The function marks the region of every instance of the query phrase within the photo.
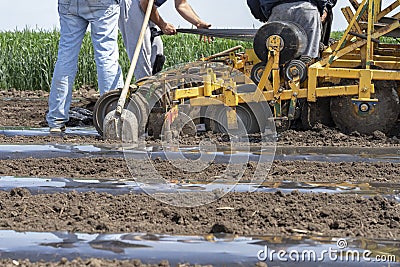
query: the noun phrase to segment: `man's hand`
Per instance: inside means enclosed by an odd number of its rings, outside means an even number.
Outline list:
[[[211,27],[211,24],[207,23],[203,21],[201,21],[195,25],[197,28],[202,29],[207,29]]]
[[[211,24],[207,23],[203,21],[201,21],[195,25],[198,29],[207,29],[211,27]],[[214,39],[215,38],[211,37],[200,35],[199,41],[201,42],[201,41],[205,42],[210,43],[214,41]]]
[[[175,35],[177,33],[176,29],[173,25],[169,23],[165,23],[165,24],[160,27],[160,28],[164,34],[169,35]]]

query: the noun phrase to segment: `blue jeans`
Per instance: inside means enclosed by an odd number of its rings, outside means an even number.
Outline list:
[[[145,15],[140,6],[140,0],[121,0],[121,14],[119,22],[119,26],[127,53],[130,60],[132,60],[134,54],[144,19]],[[136,67],[135,66],[134,74],[136,81],[152,74],[152,66],[154,65],[155,59],[157,54],[163,54],[163,44],[160,36],[156,37],[152,44],[151,39],[150,27],[147,27],[143,43],[139,55]],[[149,22],[150,26],[154,26],[153,22]]]
[[[89,24],[90,24],[91,35],[97,69],[98,83],[98,87],[101,95],[110,90],[123,87],[123,81],[121,69],[118,62],[119,56],[118,45],[117,41],[118,37],[118,22],[120,10],[119,0],[58,0],[58,9],[61,29],[57,62],[56,63],[52,81],[49,99],[49,111],[46,118],[50,128],[64,126],[69,119],[68,115],[72,97],[72,90],[77,70],[78,57],[83,39]]]

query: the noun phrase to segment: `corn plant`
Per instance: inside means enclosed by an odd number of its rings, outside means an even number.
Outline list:
[[[19,90],[36,90],[38,89],[49,90],[55,63],[57,58],[58,44],[60,34],[58,30],[47,31],[38,29],[34,30],[27,29],[20,31],[12,31],[0,32],[0,89],[4,89],[15,88]],[[164,44],[164,52],[166,59],[165,67],[171,67],[178,64],[194,61],[202,57],[211,55],[222,51],[237,45],[241,45],[247,48],[253,45],[249,42],[243,42],[226,39],[217,39],[210,43],[199,41],[199,35],[179,34],[175,36],[162,36]],[[97,73],[93,53],[93,48],[91,42],[90,33],[87,33],[84,39],[79,57],[78,70],[74,87],[78,88],[84,85],[97,86]],[[119,36],[120,64],[125,75],[129,68],[129,60],[125,51],[121,36]],[[382,37],[381,41],[387,43],[399,43],[398,39]],[[331,38],[338,39],[343,35],[343,32],[332,32]]]
[[[57,47],[58,34],[56,31],[52,32],[47,32],[39,30],[35,32],[27,29],[21,31],[0,33],[0,88],[36,89],[48,88],[51,80],[51,74],[57,53]]]
[[[12,31],[0,32],[0,88],[3,89],[15,88],[19,90],[35,90],[40,89],[49,90],[51,83],[51,79],[57,57],[58,45],[60,33],[56,30],[50,31],[25,29],[21,31]],[[170,67],[176,64],[192,61],[204,56],[213,54],[242,43],[235,41],[220,39],[209,44],[198,41],[198,36],[190,35],[179,35],[171,37],[163,36],[165,51],[167,58],[166,67]],[[97,75],[90,35],[88,32],[83,41],[78,63],[78,71],[76,78],[74,87],[77,88],[83,85],[97,86]],[[127,73],[130,64],[124,48],[121,36],[119,36],[120,64],[124,73]]]
[[[220,52],[238,45],[242,45],[244,47],[251,47],[251,44],[248,42],[244,42],[226,39],[216,39],[215,41],[209,42],[200,41],[199,36],[195,35],[184,34],[180,34],[175,36],[162,36],[164,44],[164,48],[166,57],[166,67],[171,67],[177,64],[189,62],[197,60],[202,57],[209,56],[216,53]]]
[[[388,44],[399,44],[400,42],[400,38],[386,37],[384,36],[379,38],[380,42]],[[333,31],[331,34],[331,38],[335,39],[336,40],[340,40],[342,37],[344,32],[342,31]]]

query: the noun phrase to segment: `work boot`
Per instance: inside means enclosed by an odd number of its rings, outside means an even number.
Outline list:
[[[54,127],[50,128],[49,132],[53,134],[55,134],[62,133],[66,131],[66,126],[64,125],[60,127]]]

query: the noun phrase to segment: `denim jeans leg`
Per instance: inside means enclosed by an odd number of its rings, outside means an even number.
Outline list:
[[[77,16],[70,14],[60,14],[60,24],[61,28],[60,33],[61,34],[59,44],[58,56],[54,72],[50,91],[49,102],[49,111],[46,117],[49,127],[60,127],[65,125],[69,118],[69,110],[72,98],[72,90],[77,70],[78,57],[82,42],[88,25],[87,21]]]
[[[122,72],[118,61],[119,57],[118,42],[118,23],[120,8],[118,5],[114,5],[108,8],[113,12],[107,12],[101,17],[90,22],[91,26],[91,35],[97,69],[98,79],[98,87],[101,95],[113,89],[122,88],[124,84],[123,81]]]
[[[131,61],[134,54],[144,19],[145,15],[141,9],[139,0],[121,0],[121,13],[119,21],[119,26],[123,39],[126,50],[130,61]],[[147,27],[144,39],[139,55],[136,67],[134,73],[136,80],[138,80],[144,77],[152,75],[152,66],[151,57],[152,49],[150,28]]]

